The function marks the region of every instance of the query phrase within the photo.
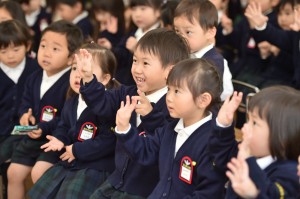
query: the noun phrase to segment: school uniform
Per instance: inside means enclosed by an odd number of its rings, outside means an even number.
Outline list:
[[[233,91],[232,78],[232,76],[228,66],[227,62],[220,53],[218,53],[215,47],[211,44],[196,52],[192,54],[191,55],[192,58],[203,58],[207,60],[211,63],[215,65],[219,73],[221,79],[222,77],[223,87],[223,91],[221,95],[221,100],[224,101],[227,97],[232,95]]]
[[[11,157],[14,145],[22,137],[14,136],[9,136],[15,125],[19,124],[18,110],[20,104],[24,89],[24,85],[28,77],[35,71],[39,69],[37,61],[26,56],[19,66],[12,69],[7,67],[7,72],[0,65],[0,76],[1,82],[0,91],[1,95],[0,100],[0,124],[1,128],[0,135],[1,139],[0,146],[0,164],[7,160]],[[10,73],[13,77],[9,77],[7,73]]]
[[[121,30],[119,26],[118,28],[118,31],[116,33],[112,33],[106,30],[103,31],[98,34],[98,38],[105,38],[111,43],[112,47],[112,49],[118,45],[121,41],[124,35],[124,30]]]
[[[109,176],[105,186],[109,183],[112,187],[112,192],[122,192],[130,196],[143,197],[147,197],[152,191],[158,181],[158,165],[144,166],[139,164],[127,154],[121,146],[118,140],[117,141],[115,159],[116,170]],[[91,82],[84,85],[81,85],[80,92],[88,106],[92,109],[95,114],[107,118],[115,119],[116,113],[119,108],[121,101],[126,101],[126,96],[137,96],[137,86],[122,86],[118,89],[105,90],[104,86],[96,81],[95,77]],[[138,124],[137,115],[134,111],[130,120],[133,126],[138,126],[138,134],[145,136],[146,134],[142,133],[146,128],[148,132],[154,132],[154,129],[167,123],[170,119],[165,100],[165,94],[163,94],[153,106],[153,111],[144,117],[140,117],[142,123]],[[99,198],[107,193],[100,188],[101,187],[95,191],[91,198]],[[161,92],[166,92],[166,90]]]
[[[26,21],[29,27],[33,30],[34,34],[33,39],[33,43],[32,47],[33,51],[37,53],[39,46],[42,31],[52,22],[52,14],[47,12],[45,8],[41,7],[38,10],[30,14],[25,16],[26,17]]]
[[[249,174],[251,179],[259,191],[259,195],[255,198],[259,199],[266,198],[274,199],[285,198],[296,198],[300,191],[299,178],[297,175],[297,162],[288,160],[274,160],[268,163],[264,166],[258,164],[257,158],[251,157],[246,160],[249,167]],[[231,183],[226,194],[226,199],[236,199],[241,198],[232,190]],[[269,157],[263,158],[265,159]]]
[[[32,108],[32,115],[36,118],[36,122],[39,128],[42,129],[43,135],[38,139],[31,139],[28,135],[21,141],[19,143],[13,153],[12,162],[22,164],[29,166],[33,166],[37,160],[42,160],[47,161],[51,163],[55,163],[57,161],[57,157],[55,155],[51,156],[40,154],[43,152],[39,147],[48,141],[44,136],[51,134],[56,127],[60,117],[61,111],[65,101],[66,92],[69,87],[69,79],[70,71],[68,67],[54,76],[49,77],[51,78],[46,78],[46,74],[44,70],[39,70],[32,74],[28,79],[25,85],[24,92],[19,110],[19,114],[20,118],[24,113],[27,113],[29,108]],[[55,77],[55,81],[53,85],[47,83],[52,80],[52,82]],[[47,80],[43,81],[43,78]],[[49,84],[51,86],[48,88]]]
[[[269,23],[267,23],[266,27],[261,30],[255,30],[255,28],[252,32],[253,37],[259,41],[265,40],[276,46],[277,46],[282,50],[291,53],[293,66],[294,74],[292,78],[292,84],[296,89],[300,89],[300,49],[299,45],[300,41],[300,34],[299,32],[289,31],[285,31],[277,28],[273,25]]]
[[[88,39],[93,37],[93,26],[89,18],[88,13],[87,11],[83,11],[82,13],[75,18],[72,22],[78,26],[81,30],[85,39]]]
[[[62,112],[61,119],[54,133],[55,137],[64,143],[65,146],[73,144],[72,152],[76,159],[69,163],[66,161],[61,161],[47,171],[38,181],[29,192],[29,194],[32,199],[36,198],[40,199],[45,198],[88,198],[100,184],[102,184],[108,176],[115,168],[114,161],[115,143],[116,139],[111,129],[114,127],[114,120],[109,121],[104,118],[96,116],[89,107],[88,108],[78,94],[77,95],[68,100],[65,104]]]
[[[162,127],[157,129],[153,135],[145,138],[136,136],[136,129],[131,127],[127,134],[122,134],[116,129],[118,139],[122,142],[123,146],[132,158],[137,159],[138,162],[144,165],[159,164],[160,180],[151,194],[148,198],[151,199],[168,198],[172,199],[193,198],[224,198],[224,186],[227,180],[225,173],[219,170],[215,165],[215,158],[212,153],[208,143],[214,131],[220,132],[219,127],[216,126],[214,118],[211,113],[203,119],[188,127],[184,128],[182,119],[171,122]],[[232,125],[231,128],[224,128],[221,131],[233,129]],[[226,161],[222,164],[226,165]]]

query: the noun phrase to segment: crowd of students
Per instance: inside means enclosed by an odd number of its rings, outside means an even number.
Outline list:
[[[246,1],[230,0],[128,0],[61,0],[44,2],[40,0],[9,0],[0,2],[0,124],[2,128],[0,135],[0,162],[3,181],[7,181],[7,199],[23,199],[26,195],[33,199],[71,198],[120,199],[167,198],[171,199],[194,198],[230,199],[239,198],[300,198],[300,97],[300,33],[300,0],[250,0]],[[232,79],[238,79],[263,89],[251,99],[248,106],[248,120],[242,128],[243,140],[239,143],[235,140],[234,116],[244,94],[234,91]],[[29,126],[37,125],[36,129],[28,132],[24,135],[10,135],[16,125]],[[29,174],[34,184],[26,194],[24,183]]]

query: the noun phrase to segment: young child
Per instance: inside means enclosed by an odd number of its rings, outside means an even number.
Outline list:
[[[252,28],[257,28],[252,31],[252,35],[257,41],[261,41],[265,40],[285,51],[291,53],[292,55],[293,70],[294,70],[292,81],[292,86],[296,88],[300,88],[300,52],[299,45],[300,38],[299,29],[295,31],[284,31],[274,27],[271,23],[267,22],[268,18],[263,15],[261,9],[260,5],[254,3],[249,5],[245,13],[245,14],[248,19],[250,24],[252,24]],[[295,10],[295,16],[294,20],[295,23],[290,26],[292,27],[300,27],[300,21],[299,23],[300,16],[299,11]],[[296,8],[300,6],[300,1],[298,0],[294,6]]]
[[[239,147],[238,158],[233,158],[228,165],[229,171],[226,173],[231,182],[226,195],[228,199],[235,198],[295,198],[300,191],[299,179],[297,175],[297,160],[300,153],[299,143],[300,141],[300,121],[298,115],[300,108],[300,92],[290,87],[284,86],[274,86],[263,89],[250,100],[248,110],[249,119],[242,129],[243,133],[243,140]],[[231,125],[235,107],[233,109],[228,102],[227,107],[226,116],[218,117],[218,122],[224,126]],[[232,148],[237,149],[237,144],[234,138]],[[234,135],[233,131],[230,135]]]
[[[56,162],[58,158],[55,153],[51,154],[42,153],[40,146],[47,142],[45,136],[51,134],[57,125],[65,99],[67,89],[69,85],[68,81],[70,69],[69,65],[72,63],[72,54],[79,46],[83,39],[82,34],[79,28],[72,24],[62,20],[54,23],[49,26],[43,31],[38,54],[38,62],[43,70],[38,70],[29,77],[25,86],[24,93],[19,110],[20,120],[20,125],[38,125],[38,130],[34,130],[27,135],[18,145],[14,151],[11,160],[11,164],[8,170],[8,198],[15,199],[20,199],[24,197],[24,181],[34,165],[39,167],[38,173],[34,173],[34,181],[39,178],[42,174]]]
[[[0,90],[0,105],[0,124],[2,128],[0,135],[0,156],[1,174],[4,186],[7,186],[6,171],[9,163],[2,164],[9,160],[12,154],[15,145],[23,136],[9,136],[15,125],[19,124],[18,115],[18,111],[24,89],[24,85],[28,76],[39,68],[36,60],[31,59],[27,54],[30,48],[31,40],[30,33],[26,25],[17,20],[9,20],[0,23],[0,65],[0,77],[1,81]]]
[[[161,27],[164,27],[171,30],[173,29],[173,25],[174,13],[177,6],[179,2],[175,0],[170,0],[168,1],[164,1],[164,2],[161,8]]]
[[[218,17],[216,8],[210,1],[194,0],[184,0],[180,2],[175,11],[174,22],[174,28],[177,33],[183,35],[187,40],[189,44],[190,48],[191,58],[204,58],[210,61],[216,65],[222,78],[223,82],[223,91],[221,97],[222,100],[225,100],[227,96],[231,95],[233,91],[233,86],[231,80],[231,74],[228,67],[227,62],[222,56],[223,55],[219,54],[214,46],[216,31],[218,21]]]
[[[23,10],[25,14],[27,25],[31,28],[34,40],[33,41],[33,45],[32,49],[35,53],[36,52],[38,51],[39,43],[41,38],[41,34],[44,29],[52,22],[52,14],[48,13],[45,8],[44,9],[41,5],[41,0],[18,0],[21,5]]]
[[[118,67],[116,75],[116,79],[123,84],[128,85],[134,85],[135,83],[130,73],[130,69],[132,64],[132,54],[136,47],[137,43],[142,36],[149,31],[158,28],[160,25],[160,9],[162,4],[162,0],[131,0],[130,3],[131,14],[131,18],[133,23],[137,28],[124,36],[117,47],[113,49],[113,51],[117,58],[118,63]]]
[[[57,0],[56,3],[56,7],[58,15],[63,19],[67,21],[71,22],[75,24],[81,29],[85,39],[92,38],[93,38],[93,27],[88,15],[89,15],[87,11],[85,9],[85,5],[84,0]]]
[[[137,107],[136,112],[132,113],[131,122],[133,126],[138,127],[139,131],[137,135],[146,136],[144,131],[151,132],[156,128],[167,122],[170,118],[166,105],[165,99],[165,95],[167,91],[166,84],[166,78],[173,65],[181,60],[188,58],[189,52],[188,47],[185,40],[174,32],[164,29],[155,29],[145,34],[139,41],[135,50],[131,72],[136,84],[135,86],[122,86],[116,90],[109,90],[105,91],[105,87],[96,81],[92,74],[90,63],[83,60],[81,64],[77,61],[78,66],[82,71],[82,82],[80,92],[88,106],[98,115],[110,119],[115,120],[115,116],[121,101],[125,100],[127,95],[132,96],[138,96],[140,104]],[[117,141],[115,159],[116,168],[112,174],[108,178],[94,193],[90,198],[99,198],[103,197],[110,198],[146,198],[152,191],[158,181],[158,165],[146,166],[141,165],[125,153],[124,150]],[[171,50],[165,50],[167,45]],[[83,51],[82,57],[86,55]]]
[[[46,151],[60,151],[65,147],[66,150],[62,156],[60,156],[61,161],[53,167],[48,170],[37,182],[30,191],[29,195],[31,199],[50,198],[88,198],[94,192],[96,188],[102,184],[114,169],[115,136],[111,130],[114,124],[114,120],[110,121],[102,117],[97,117],[82,99],[82,97],[79,92],[80,84],[80,77],[75,58],[72,64],[72,68],[70,76],[70,87],[74,93],[65,103],[60,121],[54,133],[54,136],[48,135],[47,138],[49,142],[40,147]],[[93,62],[93,72],[99,82],[100,82],[108,88],[117,88],[117,82],[112,79],[116,68],[116,61],[112,52],[93,43],[82,45],[81,48],[85,49],[91,54]],[[75,182],[78,185],[74,186]]]
[[[121,40],[125,33],[125,19],[124,15],[125,9],[123,2],[123,0],[113,0],[109,1],[103,0],[93,0],[92,3],[92,7],[94,12],[95,18],[99,25],[98,41],[97,41],[99,45],[105,47],[109,49],[111,49],[117,46]]]
[[[0,22],[8,20],[12,20],[13,19],[18,20],[25,25],[27,25],[24,12],[23,11],[21,7],[17,2],[11,1],[1,1],[0,4]]]
[[[148,198],[154,199],[161,198],[224,198],[224,186],[227,179],[224,172],[219,172],[214,163],[214,158],[211,154],[211,149],[208,144],[213,130],[218,129],[215,124],[215,118],[211,111],[220,101],[220,95],[222,90],[221,79],[219,73],[216,68],[204,59],[189,59],[180,62],[174,66],[169,75],[167,80],[168,90],[166,101],[171,117],[179,119],[160,128],[156,129],[153,136],[145,137],[137,137],[136,127],[130,125],[129,121],[131,114],[135,109],[137,104],[137,98],[133,97],[131,104],[129,96],[126,99],[126,103],[122,102],[116,118],[116,135],[129,155],[143,165],[149,165],[159,163],[160,179],[154,190]]]

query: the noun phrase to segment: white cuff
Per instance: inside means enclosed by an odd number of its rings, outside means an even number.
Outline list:
[[[258,31],[262,31],[266,29],[267,25],[267,23],[263,24],[261,27],[255,26],[255,29]]]
[[[222,128],[226,128],[230,126],[231,126],[231,124],[227,126],[222,124],[218,122],[218,118],[216,118],[216,122],[217,126]]]
[[[123,131],[119,131],[117,125],[115,128],[115,132],[118,134],[127,134],[129,131],[131,127],[131,124],[129,124],[129,128],[127,130]]]

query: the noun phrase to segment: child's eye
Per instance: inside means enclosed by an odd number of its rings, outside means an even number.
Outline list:
[[[72,66],[72,70],[75,71],[77,70],[77,66],[75,65],[76,66]]]
[[[6,54],[6,50],[1,50],[0,53],[4,54],[5,52]]]
[[[17,52],[19,51],[19,48],[14,48],[14,51]]]
[[[134,58],[133,57],[133,62],[136,63],[138,61]]]
[[[193,33],[191,31],[187,31],[186,33],[187,35],[191,35]]]
[[[46,46],[44,44],[40,44],[40,48],[45,48]]]
[[[256,125],[256,121],[253,121],[253,125]]]
[[[176,88],[174,92],[176,93],[174,94],[176,94],[180,93],[179,92],[178,88],[177,90]]]
[[[58,51],[60,49],[56,48],[53,48],[54,51]]]
[[[144,62],[144,65],[149,65],[149,63],[148,62]]]

